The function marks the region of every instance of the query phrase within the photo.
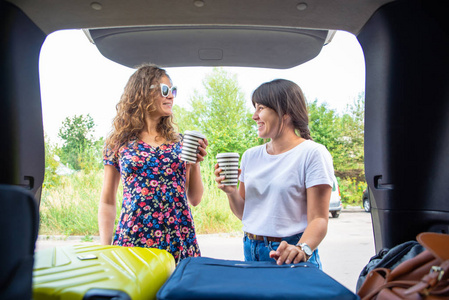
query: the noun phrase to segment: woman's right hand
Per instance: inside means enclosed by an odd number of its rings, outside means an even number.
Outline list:
[[[215,180],[217,183],[218,184],[217,187],[222,190],[227,194],[231,194],[235,192],[237,189],[237,185],[233,186],[229,185],[225,185],[221,183],[225,178],[225,176],[220,176],[220,172],[223,170],[219,167],[218,163],[215,164],[215,169],[214,173],[216,177]],[[240,175],[241,171],[241,169],[238,169],[238,175]]]

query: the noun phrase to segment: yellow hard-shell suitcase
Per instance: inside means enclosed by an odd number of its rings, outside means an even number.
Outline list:
[[[77,245],[51,248],[40,250],[35,253],[35,260],[33,274],[33,299],[131,299],[135,300],[144,299],[156,299],[156,293],[174,271],[175,263],[173,256],[168,251],[150,248],[111,246],[92,245],[90,246]]]

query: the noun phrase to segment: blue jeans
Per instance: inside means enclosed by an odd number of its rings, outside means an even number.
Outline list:
[[[280,246],[280,242],[265,241],[255,240],[249,239],[245,234],[243,240],[244,249],[244,253],[245,261],[270,261],[274,259],[269,256],[270,251],[275,250]],[[318,252],[318,249],[315,249],[312,255],[308,261],[313,264],[321,270],[322,270],[322,266]],[[292,245],[296,245],[300,239],[302,235],[302,233],[284,238],[281,239]]]

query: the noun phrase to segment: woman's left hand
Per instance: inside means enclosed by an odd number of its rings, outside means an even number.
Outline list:
[[[200,139],[199,141],[198,139],[199,145],[197,152],[197,159],[196,163],[198,163],[204,160],[204,157],[207,156],[207,152],[206,149],[208,145],[208,143],[207,139]]]
[[[278,250],[272,251],[269,253],[270,257],[276,260],[276,262],[278,265],[294,263],[295,264],[306,260],[306,256],[304,252],[298,247],[294,245],[289,244],[285,241],[282,241],[277,249]]]

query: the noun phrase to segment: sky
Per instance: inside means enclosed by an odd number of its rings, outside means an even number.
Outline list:
[[[60,142],[57,136],[64,120],[68,117],[90,114],[95,121],[95,138],[106,137],[110,131],[112,120],[116,112],[115,107],[129,78],[135,70],[118,64],[102,56],[81,30],[64,30],[49,34],[41,50],[39,66],[44,131],[52,143]],[[326,103],[329,108],[341,114],[365,89],[365,70],[363,52],[355,36],[339,30],[329,44],[325,46],[317,57],[300,66],[283,70],[254,68],[224,67],[228,71],[237,75],[237,79],[246,99],[248,107],[252,107],[251,102],[251,94],[262,83],[279,78],[288,79],[297,83],[302,89],[308,101],[317,99],[319,103]],[[193,96],[194,90],[203,91],[203,80],[206,74],[211,73],[211,68],[197,67],[185,67],[181,68],[165,68],[179,90],[174,104],[188,108],[189,99]]]

